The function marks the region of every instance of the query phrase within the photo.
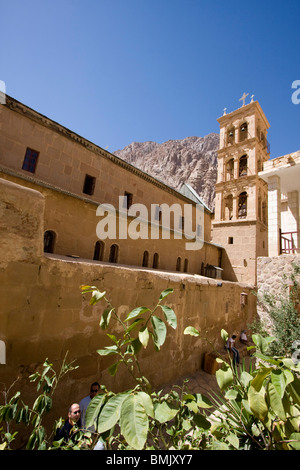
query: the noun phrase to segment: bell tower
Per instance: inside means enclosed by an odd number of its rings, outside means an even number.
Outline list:
[[[258,172],[262,170],[263,162],[269,159],[269,145],[267,141],[267,132],[270,126],[258,102],[253,100],[253,94],[249,104],[245,104],[246,96],[245,92],[240,100],[243,104],[240,108],[228,114],[225,108],[223,116],[218,119],[220,126],[220,143],[218,153],[218,166],[215,202],[215,216],[213,221],[212,241],[224,247],[222,265],[224,272],[224,279],[251,284],[256,284],[256,257],[268,255],[267,212],[267,184],[258,176]]]

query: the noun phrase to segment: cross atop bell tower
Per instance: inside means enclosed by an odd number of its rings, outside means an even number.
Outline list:
[[[246,95],[245,91],[242,96],[239,100],[239,101],[243,101],[243,105],[241,106],[245,106],[245,101],[246,97],[250,94],[248,92]]]
[[[218,152],[218,173],[216,186],[215,209],[215,217],[213,223],[213,241],[223,246],[226,251],[227,266],[224,266],[224,277],[229,280],[256,284],[256,257],[267,255],[267,187],[263,180],[258,177],[258,172],[262,170],[263,162],[269,159],[269,146],[267,140],[267,131],[270,126],[258,102],[253,100],[254,95],[251,96],[251,102],[246,105],[245,100],[249,94],[244,93],[239,100],[243,102],[239,108],[229,114],[225,112],[218,120],[220,127],[220,144]]]

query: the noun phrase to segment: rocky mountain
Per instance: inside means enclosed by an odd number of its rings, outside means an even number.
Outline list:
[[[217,150],[219,147],[219,134],[211,133],[204,137],[198,137],[194,136],[179,140],[170,140],[160,144],[150,141],[141,143],[134,142],[122,149],[114,152],[115,155],[175,189],[179,190],[183,183],[189,183],[195,190],[210,209],[214,209],[215,184],[217,176]]]

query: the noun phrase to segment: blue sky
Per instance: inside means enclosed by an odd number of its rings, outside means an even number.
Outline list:
[[[241,105],[239,98],[245,92],[259,101],[271,126],[268,136],[272,158],[300,150],[300,106],[292,103],[292,82],[300,79],[300,0],[266,0],[246,2],[234,0],[88,0],[0,0],[1,34],[0,80],[6,82],[6,93],[111,152],[124,147],[134,141],[151,141],[162,142],[194,135],[199,136],[220,131],[216,119],[222,115],[224,106],[229,113]]]

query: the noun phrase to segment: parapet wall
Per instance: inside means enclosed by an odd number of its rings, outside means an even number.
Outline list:
[[[104,332],[99,328],[99,321],[104,305],[100,303],[91,308],[88,297],[83,298],[79,287],[83,284],[92,284],[105,291],[113,306],[124,316],[136,306],[155,307],[162,290],[172,287],[175,291],[165,299],[165,303],[175,310],[178,323],[176,331],[168,327],[167,341],[158,354],[151,345],[141,353],[141,364],[144,373],[155,387],[192,373],[201,367],[203,356],[210,348],[205,340],[182,334],[185,328],[191,325],[202,331],[210,341],[216,344],[220,343],[220,332],[223,327],[231,334],[240,332],[252,318],[256,309],[256,298],[250,293],[253,287],[227,281],[219,281],[201,276],[131,267],[43,254],[43,225],[44,197],[38,192],[0,179],[0,297],[1,301],[0,322],[0,338],[6,345],[6,364],[0,364],[0,381],[8,386],[17,378],[16,389],[21,389],[32,398],[32,390],[24,379],[47,358],[56,366],[61,362],[67,351],[69,360],[75,360],[79,368],[68,375],[63,381],[63,385],[57,392],[55,416],[63,416],[70,404],[79,400],[88,393],[90,383],[96,380],[115,391],[128,388],[131,384],[128,374],[122,366],[114,378],[109,375],[108,368],[113,362],[112,356],[100,357],[95,351],[111,343]],[[111,332],[117,336],[123,333],[115,323]],[[245,306],[241,304],[242,293],[247,294]]]

